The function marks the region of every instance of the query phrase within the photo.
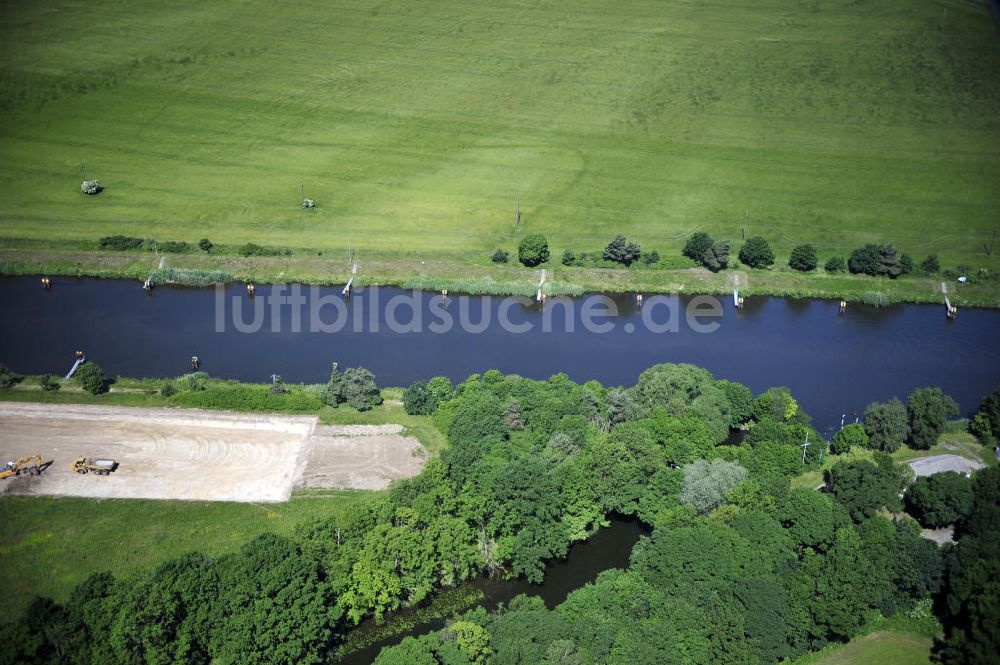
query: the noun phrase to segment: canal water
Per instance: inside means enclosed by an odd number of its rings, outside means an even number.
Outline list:
[[[193,355],[200,357],[202,369],[214,376],[260,382],[277,373],[288,382],[324,383],[331,363],[371,368],[381,385],[400,385],[442,374],[456,381],[491,368],[541,380],[562,371],[578,382],[594,378],[606,385],[632,385],[642,370],[661,362],[686,362],[705,367],[717,377],[741,382],[757,392],[779,385],[788,386],[820,431],[832,432],[844,418],[851,423],[871,401],[906,397],[915,387],[940,386],[959,402],[964,416],[974,412],[981,397],[1000,384],[1000,310],[963,309],[954,323],[945,318],[943,305],[896,305],[880,309],[852,303],[842,316],[835,301],[749,297],[742,312],[734,309],[731,297],[716,300],[717,317],[701,315],[689,321],[688,314],[710,312],[712,299],[687,297],[659,300],[648,296],[638,309],[634,295],[594,296],[547,302],[544,308],[526,299],[451,296],[445,303],[439,294],[389,288],[357,290],[347,301],[337,288],[302,287],[300,304],[274,304],[278,295],[289,296],[290,288],[259,286],[252,300],[238,283],[218,289],[159,286],[148,296],[134,280],[59,279],[49,291],[41,290],[37,277],[0,278],[0,296],[5,314],[0,330],[0,361],[20,372],[65,374],[78,348],[112,375],[161,377],[186,373]]]
[[[531,584],[523,579],[507,580],[497,578],[479,577],[467,584],[484,592],[485,599],[477,605],[491,611],[521,594],[540,597],[550,609],[562,602],[571,592],[596,579],[600,572],[614,568],[627,568],[632,549],[642,535],[648,535],[649,531],[636,518],[614,517],[608,527],[602,529],[586,541],[572,545],[565,559],[551,562],[546,566],[543,584]],[[443,619],[418,624],[404,633],[353,652],[334,662],[343,665],[366,665],[373,662],[383,647],[399,644],[406,636],[415,636],[443,628],[446,623]],[[363,631],[372,626],[370,619],[357,629]]]

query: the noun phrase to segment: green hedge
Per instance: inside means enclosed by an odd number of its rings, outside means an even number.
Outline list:
[[[294,413],[317,412],[325,406],[317,396],[297,389],[281,395],[272,394],[267,387],[235,385],[232,386],[214,386],[198,391],[186,391],[174,394],[169,401],[176,406],[222,410],[272,412],[290,412]]]

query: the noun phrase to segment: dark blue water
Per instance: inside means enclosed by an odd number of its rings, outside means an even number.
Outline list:
[[[605,384],[632,385],[642,370],[660,362],[686,362],[705,367],[717,377],[742,382],[756,392],[778,385],[788,386],[821,431],[837,427],[843,415],[852,422],[870,401],[906,396],[918,386],[940,386],[958,400],[964,414],[973,413],[981,397],[1000,384],[1000,310],[962,310],[954,323],[946,319],[943,306],[900,305],[879,309],[853,304],[839,316],[837,302],[749,297],[744,310],[736,312],[730,298],[720,299],[722,310],[715,333],[698,334],[681,318],[676,332],[656,332],[648,328],[632,294],[612,297],[618,314],[598,321],[612,326],[609,333],[588,332],[582,324],[583,299],[572,301],[573,316],[563,304],[508,303],[501,298],[451,298],[445,311],[436,294],[389,289],[358,290],[346,304],[337,288],[318,289],[296,313],[283,304],[272,322],[271,287],[260,286],[252,302],[241,285],[228,285],[220,297],[212,288],[157,287],[148,297],[136,282],[117,280],[58,280],[50,291],[42,291],[36,278],[2,278],[0,288],[5,315],[0,328],[0,361],[25,373],[66,373],[78,348],[113,376],[171,376],[189,372],[191,355],[199,355],[203,370],[215,376],[262,382],[275,372],[290,382],[324,382],[331,362],[370,368],[382,385],[403,385],[441,373],[457,381],[490,368],[538,379],[563,371],[576,381],[596,379]],[[404,302],[389,312],[394,297],[416,303],[422,332],[394,332],[388,328],[389,313],[402,324],[411,324],[414,310]],[[252,322],[254,307],[261,308],[262,330],[243,334],[233,322],[234,302],[241,304],[241,321]],[[645,318],[659,324],[667,322],[667,307],[646,297]],[[335,332],[310,332],[310,307],[320,303],[320,322],[342,328]],[[523,333],[507,331],[497,322],[502,310],[509,322],[533,328]],[[459,322],[463,314],[475,325],[487,320],[483,332],[468,332]],[[450,330],[436,333],[428,330],[449,315],[455,320]],[[573,320],[575,332],[566,332],[567,317]],[[676,303],[681,309],[692,301],[687,296]],[[297,318],[303,332],[290,332]],[[221,333],[217,307],[223,301]],[[542,331],[547,318],[553,331]]]

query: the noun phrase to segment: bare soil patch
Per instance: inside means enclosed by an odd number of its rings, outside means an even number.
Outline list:
[[[424,450],[414,438],[401,436],[401,426],[317,427],[317,418],[225,413],[183,409],[148,409],[18,403],[0,403],[0,463],[27,455],[41,455],[48,464],[41,476],[12,478],[0,481],[0,493],[105,498],[137,498],[255,502],[287,501],[294,487],[383,489],[393,480],[418,474],[425,461]],[[120,465],[110,476],[80,475],[70,470],[71,462],[79,456],[116,460]]]
[[[961,473],[970,473],[983,467],[982,463],[958,455],[946,454],[922,458],[909,462],[909,464],[917,476],[926,476],[941,472],[950,471]]]
[[[310,488],[349,488],[379,490],[387,488],[393,479],[412,477],[421,471],[426,461],[426,452],[415,438],[402,435],[402,425],[350,425],[346,426],[318,426],[306,443],[307,451],[304,472],[299,486]]]

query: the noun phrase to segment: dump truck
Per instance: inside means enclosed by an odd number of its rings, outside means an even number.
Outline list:
[[[118,468],[118,462],[113,460],[105,459],[93,459],[80,456],[73,463],[71,467],[72,471],[80,474],[93,473],[107,476]]]
[[[0,479],[16,476],[27,475],[38,475],[42,472],[43,466],[43,460],[41,456],[37,455],[33,456],[25,456],[15,461],[8,461],[0,471]]]

